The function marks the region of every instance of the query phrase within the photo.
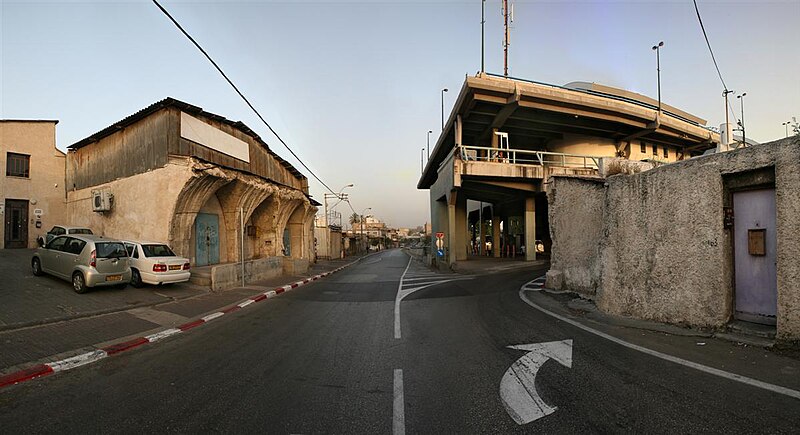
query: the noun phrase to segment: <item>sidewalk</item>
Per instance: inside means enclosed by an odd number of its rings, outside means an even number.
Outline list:
[[[0,375],[14,371],[32,363],[41,362],[93,350],[103,344],[133,336],[140,336],[154,330],[177,326],[209,312],[230,306],[258,293],[339,268],[360,258],[352,256],[342,260],[320,261],[312,266],[306,274],[294,276],[283,276],[247,284],[246,286],[213,293],[205,288],[186,284],[163,287],[148,286],[138,289],[129,286],[123,290],[102,290],[79,295],[74,293],[68,283],[54,278],[34,277],[28,271],[25,275],[17,271],[13,275],[20,275],[20,279],[9,282],[3,270],[20,261],[8,258],[8,254],[0,250],[0,272],[4,278],[0,292]],[[25,289],[15,293],[18,288]]]

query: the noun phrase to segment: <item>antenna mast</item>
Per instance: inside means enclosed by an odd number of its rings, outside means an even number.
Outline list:
[[[509,10],[508,0],[502,0],[502,13],[504,20],[504,39],[503,43],[504,49],[504,76],[508,78],[508,48],[510,44],[510,33],[509,22],[513,23],[513,3]]]
[[[482,0],[481,28],[481,73],[485,72],[485,32],[484,28],[485,24],[485,0]]]

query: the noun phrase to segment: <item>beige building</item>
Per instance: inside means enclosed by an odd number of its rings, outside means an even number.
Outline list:
[[[549,178],[555,174],[596,175],[602,158],[606,157],[671,162],[699,154],[719,143],[719,135],[705,127],[705,121],[662,102],[660,111],[656,101],[642,95],[597,84],[577,82],[559,86],[502,77],[481,73],[473,77],[467,77],[417,186],[430,191],[432,231],[430,245],[438,263],[452,266],[475,255],[488,255],[535,260],[539,248],[549,255],[550,239],[548,225],[546,192]],[[444,236],[438,244],[436,234]]]
[[[3,219],[3,224],[0,228],[0,236],[3,248],[31,248],[36,246],[36,239],[55,224],[66,224],[64,180],[65,154],[56,149],[55,128],[57,120],[0,120],[0,166],[6,170],[0,182],[0,215]]]
[[[314,259],[313,219],[319,204],[309,197],[307,178],[272,151],[258,135],[241,122],[235,122],[180,101],[168,97],[70,146],[66,164],[67,214],[70,224],[90,227],[97,233],[116,238],[168,242],[179,255],[190,258],[194,267],[204,265],[212,288],[223,288],[241,281],[244,262],[244,277],[249,281],[305,270]]]

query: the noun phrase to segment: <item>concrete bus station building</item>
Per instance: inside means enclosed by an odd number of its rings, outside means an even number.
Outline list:
[[[578,82],[557,86],[479,73],[473,77],[467,77],[416,187],[430,190],[432,233],[444,233],[444,249],[438,254],[435,237],[431,239],[430,246],[436,262],[453,266],[475,255],[518,257],[531,261],[536,259],[536,244],[549,254],[550,242],[546,192],[550,177],[557,174],[585,176],[597,175],[602,158],[610,157],[666,163],[686,159],[718,145],[719,135],[704,126],[706,121],[663,103],[659,112],[657,101],[642,95],[598,84]]]

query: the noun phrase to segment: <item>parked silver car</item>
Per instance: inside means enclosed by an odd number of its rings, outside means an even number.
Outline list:
[[[128,255],[122,242],[100,236],[75,234],[58,236],[53,239],[43,247],[37,249],[33,256],[31,263],[33,274],[37,276],[47,273],[72,282],[75,292],[84,293],[88,288],[103,286],[116,286],[124,288],[131,280],[131,272]]]

